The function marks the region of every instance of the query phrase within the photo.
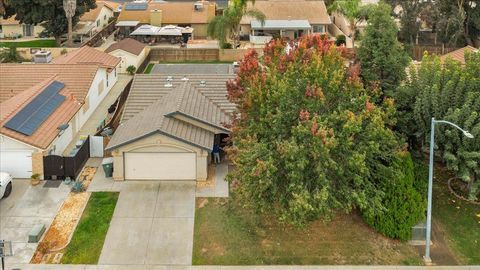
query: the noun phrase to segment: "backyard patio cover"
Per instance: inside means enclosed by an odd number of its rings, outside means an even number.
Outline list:
[[[149,36],[154,35],[158,35],[158,33],[161,28],[156,26],[148,25],[141,25],[141,26],[131,33],[130,35],[144,35]]]
[[[139,23],[139,21],[120,21],[115,25],[118,27],[124,26],[129,27],[137,26]]]
[[[135,35],[156,36],[182,36],[183,33],[191,33],[193,32],[193,28],[187,27],[185,28],[177,26],[172,25],[168,25],[163,27],[159,27],[150,25],[142,25],[130,34],[131,35]]]
[[[310,24],[307,20],[265,20],[263,26],[261,22],[261,21],[256,20],[252,20],[251,23],[251,28],[254,30],[306,30],[311,29],[311,25]]]

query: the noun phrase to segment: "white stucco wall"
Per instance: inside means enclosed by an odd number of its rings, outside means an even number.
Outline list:
[[[95,23],[95,27],[93,30],[94,32],[98,32],[102,30],[108,23],[109,18],[113,17],[114,15],[113,11],[108,8],[104,7],[102,7],[102,8],[94,23]],[[97,24],[97,20],[98,22],[98,27]]]
[[[142,139],[123,146],[113,150],[112,155],[114,159],[114,167],[113,180],[124,180],[124,153],[129,152],[196,152],[196,159],[197,181],[203,181],[207,179],[207,169],[209,153],[205,150],[199,148],[160,134],[155,134]],[[178,164],[178,170],[182,170],[183,164]]]
[[[32,150],[32,151],[36,150],[36,148],[21,142],[15,140],[9,137],[2,135],[0,135],[0,151],[13,150]]]
[[[127,73],[126,68],[131,65],[136,66],[137,70],[138,68],[144,60],[146,56],[146,48],[143,49],[143,50],[138,56],[130,53],[123,50],[116,50],[109,53],[111,55],[121,58],[121,63],[119,64],[118,71],[120,73]]]
[[[85,103],[77,114],[78,116],[76,119],[76,125],[77,129],[73,131],[76,133],[82,127],[96,109],[97,107],[109,92],[118,79],[118,74],[116,74],[116,69],[109,72],[104,68],[99,68],[95,76],[85,100]],[[103,81],[104,90],[99,94],[99,84]],[[88,103],[88,109],[86,110],[87,105],[84,105]]]
[[[61,131],[61,135],[56,138],[52,143],[47,152],[49,154],[62,155],[66,148],[70,143],[74,137],[73,134],[73,126],[72,122],[75,121],[75,117],[68,123],[69,127],[62,132]]]

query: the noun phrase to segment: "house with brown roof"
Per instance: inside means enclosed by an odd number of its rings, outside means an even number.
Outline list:
[[[89,47],[84,47],[59,58],[50,64],[0,64],[1,81],[0,86],[0,171],[8,172],[16,178],[28,178],[33,174],[43,174],[43,156],[51,154],[61,155],[113,86],[117,80],[117,69],[120,59]]]
[[[216,4],[207,1],[189,2],[180,2],[152,1],[150,2],[131,2],[124,5],[118,17],[116,25],[119,30],[119,37],[127,37],[136,29],[142,25],[146,24],[158,27],[168,25],[173,25],[183,27],[190,27],[194,29],[194,36],[201,38],[207,38],[208,22],[215,17],[216,8]]]
[[[21,23],[15,19],[15,15],[4,20],[0,15],[0,38],[9,38],[32,37],[38,37],[41,32],[46,29],[40,25],[33,25]]]
[[[327,33],[328,26],[332,23],[327,11],[324,1],[316,0],[260,0],[253,3],[249,1],[247,9],[256,9],[265,14],[266,18],[263,24],[259,21],[251,17],[247,16],[242,18],[241,23],[240,35],[244,38],[255,44],[265,44],[274,37],[281,37],[294,39],[306,34],[318,33],[323,34]]]
[[[136,69],[142,64],[145,59],[147,55],[147,47],[145,44],[131,38],[127,38],[113,44],[104,51],[116,57],[121,59],[118,69],[118,73],[127,73],[126,68],[133,65]]]
[[[114,160],[114,180],[194,180],[201,181],[207,179],[207,167],[211,160],[211,153],[215,144],[220,145],[229,134],[232,115],[236,110],[236,105],[229,101],[226,86],[226,82],[234,76],[229,74],[203,75],[179,75],[169,76],[158,74],[137,74],[134,79],[124,109],[119,126],[112,137],[106,149],[112,153]]]
[[[441,62],[444,63],[447,59],[451,59],[457,61],[463,65],[465,65],[466,61],[465,60],[465,54],[468,53],[478,53],[479,51],[480,50],[476,48],[471,46],[468,46],[461,48],[441,56],[440,57]]]

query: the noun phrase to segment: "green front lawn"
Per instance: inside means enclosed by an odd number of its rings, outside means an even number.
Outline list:
[[[64,254],[61,260],[61,264],[95,264],[98,262],[103,245],[118,198],[119,193],[111,192],[94,192],[91,195],[87,205],[79,222],[69,245],[63,250]]]
[[[325,223],[321,221],[315,222],[303,229],[297,229],[283,226],[271,218],[254,214],[243,209],[233,201],[228,201],[220,199],[209,199],[205,206],[206,198],[197,199],[197,207],[195,217],[193,260],[193,265],[262,265],[269,264],[278,265],[353,264],[362,264],[370,265],[375,264],[398,265],[406,264],[421,265],[422,261],[415,248],[405,243],[388,239],[370,229],[357,214],[339,214],[330,222]]]
[[[433,203],[433,216],[434,220],[439,221],[446,233],[447,240],[450,247],[464,264],[476,265],[480,264],[480,205],[476,205],[460,200],[451,194],[447,185],[447,180],[451,177],[450,173],[436,165],[435,178],[433,193],[434,200]]]
[[[57,47],[56,41],[55,40],[47,39],[43,39],[41,40],[21,41],[17,42],[11,41],[13,42],[0,42],[0,47],[8,47],[27,48],[42,48],[53,47]]]

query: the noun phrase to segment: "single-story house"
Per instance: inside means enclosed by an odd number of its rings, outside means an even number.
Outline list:
[[[92,48],[86,46],[58,58],[52,64],[0,64],[1,81],[0,86],[0,150],[0,171],[9,172],[14,178],[28,178],[33,174],[43,175],[43,156],[51,154],[61,155],[110,90],[117,80],[117,67],[120,63],[120,59]]]
[[[147,55],[147,47],[145,44],[131,38],[127,38],[113,44],[104,51],[109,54],[121,59],[121,61],[118,68],[118,72],[123,73],[127,73],[126,68],[132,65],[137,69],[142,64],[145,59]]]
[[[96,2],[97,7],[88,11],[81,16],[78,23],[75,25],[73,35],[78,39],[82,40],[86,37],[90,37],[99,32],[108,24],[110,19],[114,17],[114,7],[112,7],[110,3],[101,1]]]
[[[204,75],[168,76],[157,74],[136,74],[129,95],[126,102],[120,124],[107,146],[106,150],[111,152],[114,159],[114,180],[194,180],[201,181],[207,179],[207,167],[211,159],[211,152],[215,143],[219,144],[230,132],[228,125],[231,121],[231,114],[236,111],[236,106],[227,99],[226,81],[233,75]]]
[[[24,24],[15,19],[15,15],[4,20],[0,15],[0,38],[9,38],[32,37],[38,37],[40,33],[46,29],[40,25],[36,25]]]
[[[116,25],[119,30],[119,37],[127,37],[136,29],[142,25],[147,24],[158,27],[166,25],[173,25],[183,27],[190,27],[194,29],[195,37],[200,38],[207,38],[207,32],[208,22],[215,17],[216,7],[215,3],[211,3],[207,1],[189,2],[179,2],[153,1],[151,2],[144,2],[140,3],[136,2],[126,3],[119,15]]]
[[[259,21],[251,17],[247,16],[243,17],[240,23],[240,34],[243,39],[247,39],[254,44],[263,44],[268,42],[274,37],[283,37],[293,39],[297,38],[305,34],[322,33],[327,33],[328,26],[332,23],[327,11],[324,1],[302,0],[260,0],[253,3],[249,2],[247,8],[250,9],[256,9],[265,14],[266,18],[263,24]]]
[[[471,46],[468,46],[461,48],[443,55],[441,56],[440,57],[441,62],[444,63],[446,59],[451,59],[459,62],[463,65],[465,65],[465,54],[466,52],[473,53],[478,53],[479,51],[480,50],[476,48]]]

